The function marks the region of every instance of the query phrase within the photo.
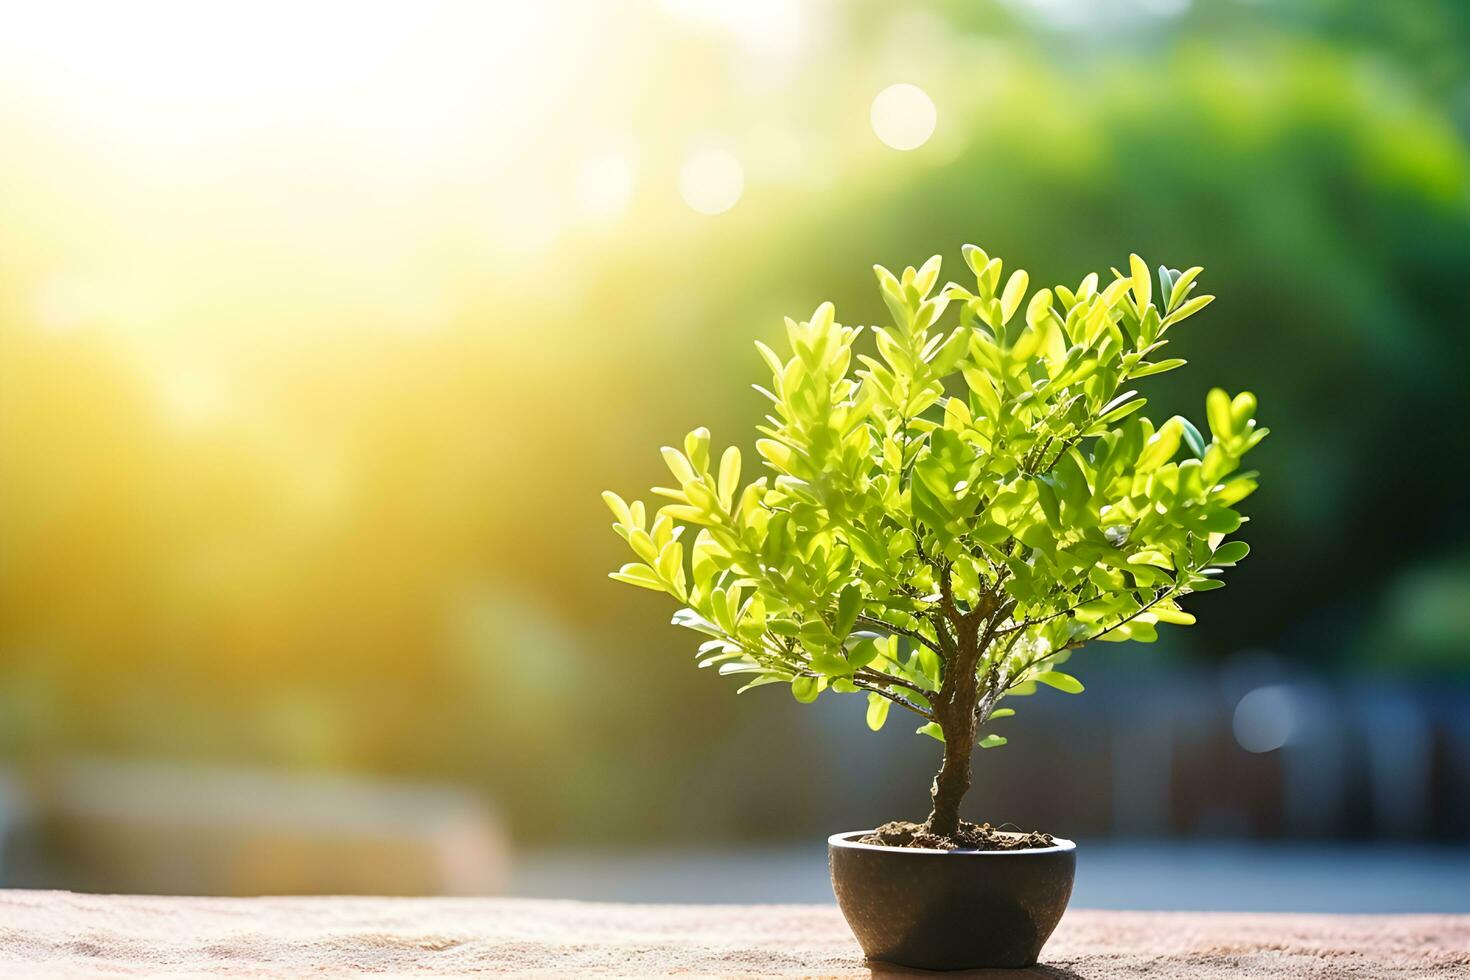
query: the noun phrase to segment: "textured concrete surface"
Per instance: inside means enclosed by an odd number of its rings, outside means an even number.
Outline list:
[[[513,899],[267,898],[213,899],[83,895],[58,892],[2,891],[0,895],[0,977],[145,976],[149,977],[456,976],[737,976],[867,977],[909,974],[864,961],[834,906],[629,905]],[[1087,911],[1068,911],[1036,969],[990,973],[995,978],[1082,980],[1146,977],[1377,978],[1470,978],[1470,915],[1353,916]]]

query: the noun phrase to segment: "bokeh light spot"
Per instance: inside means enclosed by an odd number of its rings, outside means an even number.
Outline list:
[[[744,172],[740,161],[726,150],[711,148],[694,152],[685,161],[680,174],[681,195],[689,206],[700,213],[714,215],[727,211],[739,201],[744,189]]]
[[[908,83],[898,83],[885,89],[873,100],[870,117],[873,130],[881,141],[892,148],[905,151],[915,149],[925,144],[934,133],[937,122],[937,110],[931,98],[923,89]]]
[[[1246,751],[1259,754],[1276,750],[1287,744],[1296,726],[1294,699],[1289,689],[1282,685],[1267,685],[1247,692],[1236,705],[1233,718],[1233,732],[1237,742]]]

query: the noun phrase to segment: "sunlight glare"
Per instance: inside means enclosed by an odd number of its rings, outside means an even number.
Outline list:
[[[209,4],[180,0],[144,0],[123,4],[58,2],[18,5],[8,12],[2,44],[119,91],[138,96],[177,102],[197,102],[290,92],[329,90],[362,81],[384,65],[435,13],[440,3],[360,4],[344,0],[319,0],[307,4],[279,0],[257,0],[253,3]]]
[[[34,321],[40,328],[62,334],[79,328],[97,316],[98,310],[96,291],[89,283],[74,277],[53,275],[41,283],[36,289],[34,299]]]
[[[630,203],[636,183],[636,168],[632,152],[625,148],[612,148],[595,153],[584,160],[578,172],[576,182],[576,199],[583,213],[593,219],[610,220],[622,214]]]
[[[760,55],[789,57],[799,53],[806,33],[806,4],[793,0],[744,0],[735,4],[722,0],[663,0],[663,6],[671,14],[692,23],[725,31],[751,52]]]

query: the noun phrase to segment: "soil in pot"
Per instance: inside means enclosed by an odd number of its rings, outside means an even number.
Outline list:
[[[1039,832],[1006,832],[992,827],[989,823],[977,824],[961,820],[958,833],[951,837],[935,835],[926,831],[923,824],[906,821],[892,821],[879,827],[872,833],[860,839],[859,843],[901,848],[919,848],[949,850],[1003,851],[1051,847],[1056,843],[1051,835]]]

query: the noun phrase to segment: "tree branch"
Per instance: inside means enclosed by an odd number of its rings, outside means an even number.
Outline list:
[[[1034,619],[1028,619],[1022,622],[1000,630],[995,635],[1004,636],[1027,629],[1050,621],[1073,612],[1082,605],[1094,600],[1090,599],[1078,602],[1062,610]]]
[[[965,622],[965,616],[958,609],[954,600],[952,586],[952,563],[945,561],[937,566],[940,573],[940,603],[943,610],[950,623],[958,630],[962,628]]]
[[[933,693],[918,685],[905,679],[868,668],[860,668],[854,675],[855,681],[860,678],[873,684],[889,684],[903,687],[927,698]]]
[[[1045,654],[1034,658],[1019,669],[1009,681],[1004,689],[1008,691],[1019,682],[1031,668],[1063,652],[1081,647],[1102,637],[1116,630],[1146,612],[1155,605],[1177,591],[1177,586],[1161,590],[1151,599],[1139,608],[1110,626],[1087,637],[1075,640]]]
[[[916,630],[899,626],[865,614],[860,614],[855,621],[855,623],[909,638],[924,645],[943,658],[947,654],[936,642]]]
[[[855,677],[853,681],[854,685],[861,689],[877,694],[892,702],[929,721],[934,721],[934,716],[932,712],[923,708],[903,697],[883,687],[873,685]]]

